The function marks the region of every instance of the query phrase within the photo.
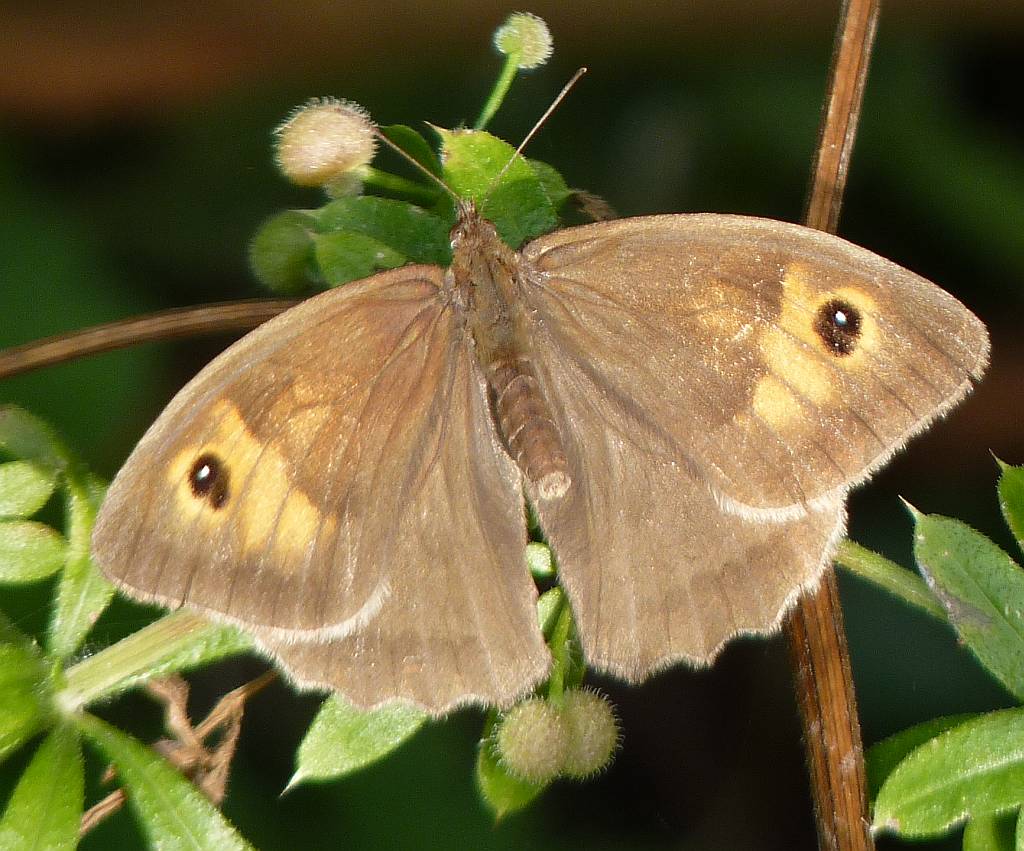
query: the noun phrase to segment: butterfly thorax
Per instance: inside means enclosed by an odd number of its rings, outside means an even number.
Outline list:
[[[483,219],[471,204],[460,205],[458,221],[452,232],[453,261],[448,271],[448,284],[453,292],[455,303],[462,306],[473,342],[475,357],[487,381],[494,418],[504,443],[520,469],[544,500],[564,496],[571,482],[561,437],[535,371],[530,340],[530,331],[521,288],[522,258],[502,241],[493,224]]]

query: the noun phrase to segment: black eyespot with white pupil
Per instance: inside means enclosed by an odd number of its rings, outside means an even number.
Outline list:
[[[819,308],[815,317],[814,330],[825,345],[832,353],[841,357],[850,355],[855,351],[862,332],[862,317],[860,311],[848,301],[836,298],[828,301]]]
[[[229,478],[227,469],[223,462],[215,455],[211,453],[204,453],[195,460],[190,470],[188,480],[193,495],[198,499],[204,500],[215,510],[220,509],[228,499],[229,493]]]

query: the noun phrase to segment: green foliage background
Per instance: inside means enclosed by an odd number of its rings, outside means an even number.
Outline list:
[[[486,41],[508,7],[476,8],[470,20],[422,7],[423,40],[414,45],[389,38],[385,20],[371,50],[351,54],[339,42],[336,63],[281,65],[155,109],[101,113],[72,123],[23,112],[0,126],[0,346],[158,308],[259,294],[246,268],[246,241],[263,218],[282,208],[320,205],[319,196],[288,187],[272,168],[268,132],[296,104],[321,93],[355,99],[383,123],[428,120],[446,127],[473,120],[499,66]],[[480,713],[465,712],[424,730],[396,756],[347,781],[280,792],[292,772],[292,754],[319,701],[276,687],[251,703],[225,812],[258,848],[323,848],[812,848],[812,827],[784,645],[777,641],[740,641],[711,672],[673,671],[636,690],[602,682],[620,708],[626,744],[611,772],[588,785],[557,784],[531,809],[494,828],[477,799],[472,780]],[[884,9],[840,233],[927,276],[959,296],[991,325],[994,355],[990,373],[976,395],[851,500],[852,537],[910,565],[911,526],[895,495],[926,511],[960,517],[1015,552],[998,512],[990,450],[1012,464],[1024,461],[1020,416],[1024,410],[1024,128],[1019,96],[1009,82],[1018,68],[1022,18],[1008,27],[911,18],[896,4]],[[793,20],[705,20],[701,28],[634,25],[626,42],[619,21],[593,10],[583,37],[553,21],[555,60],[518,83],[491,130],[517,142],[578,64],[592,70],[531,146],[530,155],[554,164],[572,185],[603,195],[623,214],[714,209],[798,220],[815,136],[833,23],[822,16],[800,20],[802,4],[792,2]],[[864,732],[869,743],[928,717],[1014,705],[944,628],[857,582],[844,579],[843,588]],[[199,341],[107,355],[2,383],[0,401],[21,403],[52,423],[93,468],[109,476],[173,392],[228,341]],[[221,664],[196,676],[195,713],[263,667],[257,659]],[[113,704],[104,717],[151,740],[160,734],[159,712],[149,701],[133,696]],[[25,630],[44,623],[46,593],[4,590],[3,609]],[[98,829],[83,848],[139,847],[142,841],[127,817],[117,817]],[[105,614],[97,636],[115,639],[139,627],[146,613],[122,603]],[[437,49],[428,33],[446,28],[466,35]],[[16,777],[25,759],[0,766],[0,779]]]

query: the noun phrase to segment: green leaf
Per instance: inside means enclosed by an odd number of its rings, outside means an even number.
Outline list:
[[[47,668],[35,646],[23,635],[15,629],[0,614],[0,761],[48,723],[52,698]]]
[[[933,592],[946,609],[948,617],[959,635],[984,666],[1019,700],[1024,700],[1024,572],[995,544],[960,521],[935,515],[923,515],[915,512],[915,556],[924,577]]]
[[[546,196],[556,211],[560,210],[573,193],[569,188],[561,174],[551,165],[543,161],[530,159],[527,162],[538,178]]]
[[[1017,818],[1015,814],[1001,816],[985,816],[971,819],[966,825],[963,835],[963,851],[1015,851],[1015,837]]]
[[[407,125],[396,124],[379,127],[380,131],[389,139],[428,171],[438,176],[442,174],[441,164],[436,154],[428,142],[422,135]]]
[[[167,851],[203,851],[222,851],[251,848],[221,813],[199,790],[153,750],[94,716],[85,714],[74,719],[79,728],[105,755],[115,766],[120,780],[126,789],[128,801],[152,847]]]
[[[519,156],[514,157],[515,151],[510,145],[483,131],[460,130],[452,131],[437,128],[442,144],[445,181],[460,197],[474,200],[483,216],[495,225],[502,239],[512,248],[518,248],[525,240],[552,230],[558,223],[556,210],[533,168]],[[495,184],[494,179],[508,165],[499,183]]]
[[[530,783],[513,776],[506,771],[495,756],[492,745],[493,735],[497,722],[497,715],[492,711],[489,715],[478,749],[476,768],[477,784],[484,802],[497,821],[508,815],[524,808],[546,788],[546,784],[541,785]]]
[[[929,590],[925,582],[911,571],[848,539],[843,539],[840,543],[834,559],[835,563],[861,578],[873,583],[906,603],[919,609],[943,622],[947,622],[946,612]]]
[[[978,713],[964,713],[932,719],[899,732],[873,745],[866,753],[867,782],[869,798],[874,799],[884,782],[900,762],[913,751],[930,739],[967,721],[979,717]]]
[[[71,460],[70,454],[57,436],[55,431],[45,422],[17,406],[5,405],[0,407],[0,451],[20,460],[31,461],[50,470],[61,471],[67,467]]]
[[[877,797],[874,810],[874,829],[894,831],[907,838],[936,836],[965,819],[998,815],[1020,806],[1024,799],[1024,708],[990,713],[939,735],[914,750],[888,777]]]
[[[998,493],[1000,506],[1004,517],[1009,527],[1013,533],[1020,547],[1024,550],[1024,467],[1005,465],[1000,460],[1001,473],[998,485]]]
[[[14,790],[0,824],[0,848],[40,851],[66,851],[77,847],[84,800],[84,772],[80,745],[75,730],[61,725],[51,733],[37,750]]]
[[[319,276],[315,259],[313,237],[316,230],[316,221],[313,215],[302,211],[292,210],[274,215],[261,225],[249,245],[249,264],[254,274],[261,283],[273,292],[285,295],[300,294],[322,286],[323,282]]]
[[[51,575],[61,568],[65,561],[69,545],[64,537],[47,525],[35,521],[23,520],[0,521],[0,582],[14,583],[33,582]]]
[[[404,201],[368,196],[341,197],[329,203],[316,213],[318,231],[322,234],[333,234],[337,232],[361,234],[370,237],[402,257],[402,262],[430,263],[446,265],[450,262],[449,225],[442,219],[418,206]],[[393,265],[378,265],[377,268],[393,268]]]
[[[102,498],[102,491],[95,493],[88,487],[69,482],[66,514],[67,520],[68,551],[65,565],[57,591],[47,637],[47,649],[58,658],[65,659],[77,650],[96,621],[109,604],[114,594],[114,586],[104,578],[91,559],[91,535],[97,510]]]
[[[149,679],[207,664],[222,657],[251,649],[251,638],[236,628],[217,624],[192,611],[180,609],[137,631],[99,652],[87,657],[66,670],[63,688],[58,697],[62,706],[74,709],[127,690]]]
[[[287,789],[311,779],[319,780],[344,776],[355,772],[387,756],[415,734],[427,720],[427,715],[415,707],[405,704],[395,703],[369,710],[358,709],[336,694],[326,699],[298,749],[296,770]]]
[[[316,261],[321,274],[327,285],[332,287],[367,277],[378,271],[399,267],[405,263],[405,257],[373,237],[350,231],[337,231],[327,234],[318,234],[314,239]]]
[[[1022,807],[1018,814],[1016,826],[1015,851],[1024,851],[1024,807]]]
[[[32,516],[48,501],[56,486],[57,479],[56,472],[51,468],[46,468],[32,462],[20,461],[0,463],[0,517],[14,517],[23,518]]]

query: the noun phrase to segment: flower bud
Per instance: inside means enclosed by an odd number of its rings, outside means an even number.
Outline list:
[[[539,698],[530,698],[518,704],[508,711],[497,730],[494,745],[499,761],[508,773],[525,781],[539,785],[549,782],[557,777],[565,763],[567,743],[566,729],[560,711],[547,701]]]
[[[356,104],[331,98],[313,99],[295,111],[276,131],[275,159],[280,170],[292,182],[301,186],[315,186],[344,182],[342,177],[368,164],[374,156],[376,144],[372,123],[366,111]]]
[[[512,13],[494,33],[493,41],[496,48],[500,53],[517,58],[517,67],[521,69],[531,69],[544,64],[551,54],[553,49],[552,37],[547,25],[541,18],[529,13]]]
[[[571,689],[564,692],[561,713],[567,736],[567,745],[562,770],[563,775],[578,779],[583,779],[600,771],[609,765],[619,744],[619,727],[611,703],[602,695],[589,689]]]

